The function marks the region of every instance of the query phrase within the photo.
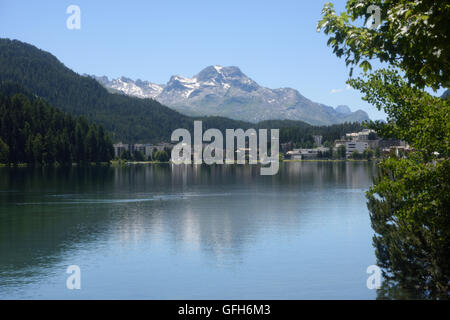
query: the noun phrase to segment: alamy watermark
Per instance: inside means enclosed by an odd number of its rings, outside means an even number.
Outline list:
[[[81,288],[81,270],[79,266],[77,265],[71,265],[67,268],[66,273],[71,275],[66,279],[66,285],[67,289],[72,290],[80,290]]]
[[[270,156],[268,152],[268,129],[259,129],[258,132],[254,129],[249,129],[245,131],[242,129],[226,129],[226,141],[224,150],[224,138],[222,132],[217,129],[209,129],[203,133],[202,125],[202,121],[194,121],[194,138],[192,143],[191,133],[186,129],[176,129],[172,134],[171,138],[172,142],[180,142],[172,149],[171,156],[172,162],[176,164],[200,164],[204,163],[209,165],[216,164],[246,164],[248,160],[248,164],[262,164],[261,169],[261,175],[274,175],[278,173],[279,167],[279,129],[270,129]],[[210,142],[206,146],[204,142]],[[248,138],[248,144],[245,142]]]
[[[79,6],[77,5],[71,5],[67,7],[66,12],[66,13],[71,15],[66,19],[66,25],[67,29],[72,30],[80,30],[81,28],[81,10]]]
[[[371,290],[378,289],[381,287],[382,273],[380,268],[376,265],[371,265],[366,269],[366,273],[371,275],[367,278],[366,284],[367,288]]]
[[[366,13],[371,15],[367,21],[369,30],[370,29],[377,29],[381,24],[381,9],[379,6],[375,5],[370,5],[367,9]]]

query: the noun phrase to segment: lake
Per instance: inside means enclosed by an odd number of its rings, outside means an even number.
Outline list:
[[[98,167],[84,168],[0,168],[0,299],[309,299],[375,299],[376,291],[366,288],[367,267],[376,263],[372,241],[373,234],[364,192],[371,186],[376,167],[366,162],[285,162],[276,176],[260,176],[259,166],[237,165],[212,166],[138,165],[119,168]],[[67,268],[72,264],[80,267],[81,290],[66,289]]]

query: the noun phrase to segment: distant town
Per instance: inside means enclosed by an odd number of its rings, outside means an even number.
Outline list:
[[[379,138],[374,130],[370,129],[364,129],[359,132],[347,133],[339,139],[334,141],[334,145],[322,145],[322,136],[318,135],[313,136],[314,140],[314,148],[295,148],[292,142],[280,144],[280,153],[284,160],[305,160],[350,159],[361,160],[366,159],[379,158],[385,155],[391,155],[402,156],[410,151],[410,147],[405,141],[394,139],[387,139]],[[115,159],[119,159],[133,161],[147,161],[166,162],[170,161],[171,151],[175,144],[171,143],[163,142],[158,144],[130,144],[118,143],[113,145]],[[245,152],[247,158],[251,157],[250,152],[251,150],[246,143],[245,148],[235,148],[235,153]],[[204,147],[208,144],[204,143]]]

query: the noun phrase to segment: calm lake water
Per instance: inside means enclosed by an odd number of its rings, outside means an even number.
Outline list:
[[[0,168],[0,299],[91,299],[375,299],[376,292],[366,288],[366,268],[376,262],[372,245],[372,231],[364,193],[370,187],[375,170],[374,165],[362,162],[297,162],[282,164],[278,176],[260,176],[258,166],[217,166],[207,167],[160,165],[134,166],[123,168],[17,169]],[[72,264],[81,268],[81,290],[66,289],[67,269]]]

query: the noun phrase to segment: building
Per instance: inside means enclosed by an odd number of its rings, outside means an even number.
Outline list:
[[[369,149],[369,145],[367,141],[348,141],[345,143],[346,151],[346,155],[348,156],[352,155],[355,151],[361,154],[362,152],[363,154],[364,150]]]
[[[129,151],[131,155],[132,154],[136,153],[134,152],[139,152],[143,154],[145,158],[150,159],[151,159],[154,151],[162,151],[166,149],[171,149],[172,145],[169,143],[161,143],[157,145],[147,144],[125,144],[121,143],[115,144],[113,145],[114,149],[114,154],[116,158],[120,158],[120,157],[124,151]]]
[[[330,149],[322,147],[317,147],[319,148],[307,149],[292,149],[294,150],[286,152],[286,156],[288,159],[295,160],[300,160],[315,159],[320,158],[320,155],[326,152]]]
[[[346,134],[346,140],[359,141],[369,141],[369,137],[372,135],[374,138],[371,140],[375,140],[376,138],[376,134],[375,130],[369,129],[363,129],[361,132],[349,133]]]
[[[346,148],[346,155],[349,156],[355,151],[359,153],[363,153],[365,149],[370,149],[374,150],[378,148],[381,151],[385,153],[390,152],[390,150],[395,150],[398,154],[398,150],[408,150],[409,148],[408,144],[404,141],[396,139],[381,139],[377,137],[375,131],[371,129],[365,129],[360,132],[351,133],[347,133],[342,139],[335,141],[335,151],[339,146],[344,145]]]
[[[320,135],[313,135],[314,142],[317,147],[321,147],[322,145],[322,138],[324,138]]]
[[[121,142],[117,144],[114,144],[113,146],[114,150],[114,154],[116,158],[119,158],[122,154],[125,151],[129,151],[130,149],[130,145],[128,144],[124,144]]]
[[[133,145],[133,149],[132,147],[133,152],[141,152],[145,157],[146,153],[146,145],[142,144],[137,144]]]

